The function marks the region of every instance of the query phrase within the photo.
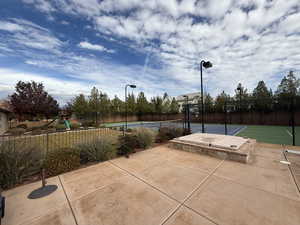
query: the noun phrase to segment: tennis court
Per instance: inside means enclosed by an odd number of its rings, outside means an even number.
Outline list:
[[[257,140],[259,142],[264,142],[268,143],[279,144],[292,145],[292,131],[291,127],[287,126],[265,126],[259,125],[261,126],[253,125],[248,125],[245,129],[241,130],[237,135],[238,136],[253,138]],[[296,145],[300,146],[300,125],[295,128],[296,137],[295,139]]]
[[[287,126],[275,126],[253,125],[236,125],[228,124],[227,127],[228,135],[234,135],[256,139],[259,142],[278,144],[292,145],[292,131],[291,127]],[[182,120],[174,120],[172,121],[144,121],[128,122],[128,128],[146,127],[158,130],[159,127],[168,126],[183,127],[183,123]],[[205,132],[208,133],[221,134],[225,134],[225,128],[224,124],[205,124]],[[191,123],[191,129],[192,133],[202,132],[202,128],[201,123]],[[296,145],[300,146],[300,126],[297,126],[295,130],[296,136]],[[120,123],[111,123],[105,125],[111,127],[122,127],[126,123],[122,122]]]
[[[179,127],[183,127],[183,123],[182,120],[174,120],[170,121],[145,121],[129,122],[127,126],[129,128],[145,127],[150,128],[157,130],[161,127],[168,126]],[[225,134],[225,126],[222,124],[205,124],[205,132],[209,133],[220,134]],[[229,135],[235,135],[239,132],[246,128],[246,126],[242,125],[227,125],[228,136]],[[201,123],[191,123],[191,129],[192,133],[195,133],[202,132],[202,128]],[[108,123],[110,124],[106,124],[106,126],[111,127],[120,127],[124,126],[124,123]]]

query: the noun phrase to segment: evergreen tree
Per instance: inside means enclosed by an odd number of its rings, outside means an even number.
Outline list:
[[[218,112],[224,112],[225,108],[224,109],[225,105],[225,103],[226,101],[228,106],[230,103],[230,99],[231,101],[230,95],[226,94],[224,91],[216,97],[215,104],[215,111]]]
[[[205,112],[213,112],[214,108],[213,110],[214,104],[213,99],[210,95],[209,93],[207,94],[205,94],[204,99],[204,108]]]
[[[111,100],[111,112],[115,114],[117,114],[120,113],[118,114],[124,113],[125,109],[124,108],[124,102],[117,97],[117,96],[116,94],[113,100]]]
[[[128,94],[127,99],[127,110],[128,114],[135,114],[136,112],[136,101],[135,96],[132,92],[131,94]]]
[[[98,120],[101,109],[101,97],[99,91],[96,87],[93,87],[91,91],[91,93],[89,97],[89,108],[90,112],[93,116],[95,120],[95,123],[98,124]]]
[[[111,106],[110,100],[107,94],[105,93],[100,92],[100,115],[103,116],[101,117],[106,116],[110,114],[110,104]]]
[[[262,111],[267,112],[265,111],[270,111],[272,107],[272,91],[267,88],[264,81],[259,81],[257,86],[253,91],[253,95],[252,93],[253,99],[253,106],[255,111]]]
[[[286,110],[288,109],[293,99],[297,99],[296,95],[297,96],[300,85],[300,80],[296,78],[293,72],[294,71],[290,71],[288,75],[283,77],[280,84],[279,85],[276,92],[276,96],[278,99],[279,107]]]
[[[236,103],[236,108],[242,110],[242,111],[246,111],[247,109],[251,108],[251,106],[249,100],[249,96],[248,91],[245,87],[244,88],[240,82],[235,90],[235,98],[234,96]]]
[[[179,106],[175,98],[173,96],[170,106],[170,113],[174,114],[179,113]]]
[[[88,102],[85,97],[84,94],[80,94],[73,99],[72,104],[72,110],[78,118],[82,119],[86,117],[90,110],[89,111],[89,106]]]
[[[145,96],[144,92],[140,92],[137,98],[136,111],[139,115],[141,115],[146,114],[151,112],[151,109],[148,101],[146,97]]]
[[[167,93],[164,93],[162,100],[163,100],[162,111],[162,113],[170,113],[170,108],[171,102],[169,97]]]
[[[157,96],[158,97],[153,97],[151,100],[152,108],[154,113],[158,114],[162,114],[163,110],[163,99],[161,97]]]

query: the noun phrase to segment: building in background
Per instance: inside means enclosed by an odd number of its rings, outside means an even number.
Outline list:
[[[0,135],[4,134],[9,128],[9,117],[11,113],[11,110],[9,108],[9,104],[5,101],[0,101]]]
[[[10,112],[10,111],[7,110],[3,108],[2,109],[0,105],[0,135],[4,134],[9,128],[8,120]]]

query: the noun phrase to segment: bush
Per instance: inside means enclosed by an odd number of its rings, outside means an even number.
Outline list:
[[[63,124],[58,124],[55,126],[56,130],[61,131],[66,129],[65,125]]]
[[[127,156],[131,153],[134,152],[134,149],[139,147],[139,143],[136,135],[134,134],[126,134],[123,136],[119,136],[119,144],[118,153],[119,155],[123,155]]]
[[[89,127],[96,127],[96,123],[95,125],[94,121],[83,121],[82,124],[82,126],[86,128]]]
[[[16,185],[21,183],[24,179],[34,173],[36,173],[40,171],[42,161],[42,157],[41,150],[35,146],[31,145],[27,145],[22,142],[12,141],[3,142],[0,146],[0,183],[3,188],[10,188]]]
[[[71,129],[79,129],[81,126],[79,123],[71,123]]]
[[[104,138],[97,139],[90,143],[78,145],[77,149],[79,150],[80,156],[80,161],[82,164],[86,163],[90,161],[95,161],[99,162],[111,159],[115,157],[117,148],[116,145],[116,140],[115,142],[112,138],[106,137],[102,137]]]
[[[20,124],[15,127],[17,128],[22,128],[26,130],[28,128],[27,124]]]
[[[43,133],[42,129],[35,129],[33,130],[32,130],[31,134],[34,135],[39,135]]]
[[[13,135],[21,135],[25,133],[26,131],[26,129],[22,128],[13,128],[9,130],[9,134],[10,133]]]
[[[137,136],[138,147],[145,149],[151,146],[153,143],[155,139],[155,132],[152,130],[148,128],[140,127],[135,130],[136,138]]]
[[[78,153],[75,149],[68,148],[65,148],[61,149],[57,149],[52,151],[47,154],[44,164],[44,166],[48,174],[52,176],[56,175],[73,170],[79,167],[80,165],[80,157]]]
[[[184,135],[184,130],[182,128],[172,127],[161,127],[158,132],[157,139],[158,142],[162,142],[170,140],[174,138],[176,138]]]

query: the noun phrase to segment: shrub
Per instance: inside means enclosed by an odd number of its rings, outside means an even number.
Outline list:
[[[116,145],[116,140],[115,142],[112,138],[106,137],[102,137],[104,138],[97,139],[91,142],[92,143],[82,144],[78,145],[77,149],[79,150],[80,157],[80,161],[82,164],[91,161],[95,161],[99,162],[111,159],[115,157],[117,148]]]
[[[136,138],[137,136],[138,147],[145,149],[151,146],[153,143],[155,139],[155,132],[152,130],[148,128],[140,127],[135,130]]]
[[[123,136],[119,136],[119,144],[118,153],[119,155],[123,155],[127,156],[131,153],[134,152],[134,149],[139,147],[139,143],[136,135],[134,134],[126,134]]]
[[[35,129],[33,130],[32,130],[31,134],[34,135],[39,135],[43,133],[42,129]]]
[[[22,182],[24,178],[25,178],[34,173],[36,173],[40,171],[42,161],[42,157],[41,150],[35,146],[31,145],[27,145],[23,142],[14,140],[14,142],[12,141],[2,142],[0,145],[0,183],[3,188],[10,188]]]
[[[71,123],[71,129],[79,129],[81,126],[79,123]]]
[[[64,124],[58,124],[55,126],[56,130],[61,131],[66,129]]]
[[[86,128],[89,127],[94,127],[97,125],[93,122],[95,121],[83,121],[82,124],[82,126]]]
[[[10,133],[13,135],[21,135],[25,133],[27,131],[23,128],[13,128],[9,130],[9,134]]]
[[[161,127],[158,132],[157,139],[158,142],[162,142],[170,140],[174,138],[180,137],[180,136],[184,135],[184,130],[182,128],[172,127]]]
[[[75,149],[67,148],[63,148],[61,149],[57,149],[52,151],[48,153],[45,159],[44,166],[48,174],[52,176],[67,172],[77,168],[80,166],[80,157],[78,153]]]
[[[15,127],[17,128],[22,128],[26,130],[28,128],[27,124],[20,124]]]

